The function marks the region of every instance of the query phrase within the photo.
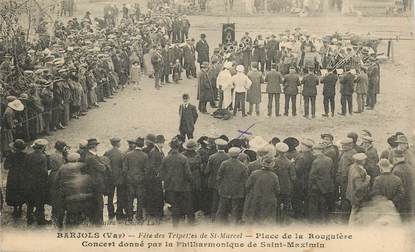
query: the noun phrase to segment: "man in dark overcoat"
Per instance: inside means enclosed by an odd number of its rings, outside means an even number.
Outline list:
[[[35,208],[36,222],[40,225],[48,224],[45,218],[45,212],[44,205],[47,201],[48,191],[48,159],[45,153],[46,147],[48,143],[45,139],[36,139],[31,147],[35,150],[33,152],[27,155],[26,164],[27,177],[25,179],[25,193],[28,206],[27,207],[27,224],[30,225],[34,222],[33,214]]]
[[[341,103],[341,111],[340,115],[345,116],[347,112],[347,108],[348,108],[349,114],[352,115],[353,113],[353,101],[352,101],[354,89],[354,81],[355,77],[354,76],[350,71],[350,67],[346,67],[346,71],[344,75],[340,78],[340,83]]]
[[[86,165],[81,171],[89,175],[90,175],[93,182],[94,188],[94,196],[92,200],[94,204],[90,204],[94,207],[89,211],[91,211],[90,216],[92,216],[91,222],[95,225],[103,225],[103,205],[104,207],[103,199],[103,195],[105,191],[105,187],[104,174],[106,170],[106,166],[102,162],[97,154],[99,142],[94,138],[90,138],[92,139],[88,139],[87,148],[88,150],[85,154],[84,161]]]
[[[308,202],[308,217],[311,222],[317,221],[326,221],[328,217],[329,209],[329,204],[335,189],[334,185],[334,181],[332,175],[333,165],[333,161],[323,153],[323,152],[326,147],[322,144],[317,144],[319,145],[314,146],[313,150],[315,157],[314,161],[312,161],[311,169],[309,173],[307,184],[308,188],[308,196],[307,194]]]
[[[313,69],[304,69],[304,70],[306,74],[303,78],[301,82],[303,86],[302,94],[304,99],[304,110],[305,114],[303,116],[307,118],[309,117],[310,111],[310,102],[311,104],[311,112],[312,118],[315,118],[316,103],[317,89],[317,85],[319,84],[319,80],[317,76],[314,74]]]
[[[231,159],[222,162],[218,171],[216,179],[218,188],[218,192],[220,197],[219,204],[216,216],[217,220],[225,224],[228,220],[228,216],[231,215],[233,224],[239,224],[242,218],[244,197],[245,197],[245,184],[248,178],[247,167],[243,163],[238,160],[238,157],[241,152],[241,149],[237,147],[231,147],[228,152]]]
[[[209,46],[206,40],[206,35],[202,33],[200,36],[200,40],[196,43],[196,48],[195,48],[198,54],[197,59],[197,61],[200,65],[201,68],[203,62],[209,62],[210,59],[209,54]]]
[[[218,209],[219,199],[218,188],[216,179],[217,175],[217,172],[223,161],[228,160],[230,157],[225,151],[228,145],[228,142],[220,138],[215,140],[215,144],[217,147],[217,152],[213,154],[209,157],[208,162],[204,171],[204,175],[208,177],[207,180],[207,185],[210,196],[210,209],[211,217],[212,221],[215,221],[217,209]]]
[[[137,198],[137,202],[136,218],[138,222],[142,222],[144,217],[143,215],[144,195],[144,188],[145,172],[148,168],[149,163],[148,156],[143,150],[144,144],[144,138],[138,137],[136,140],[136,148],[132,151],[126,154],[124,160],[123,167],[123,171],[126,179],[127,191],[127,199],[128,203],[127,208],[127,215],[128,221],[133,221],[133,217],[134,199]]]
[[[201,71],[198,78],[198,91],[197,98],[199,101],[199,106],[198,108],[201,113],[207,113],[207,112],[206,106],[209,101],[212,104],[214,101],[214,97],[213,88],[210,81],[208,73],[208,68],[209,66],[207,62],[204,62],[201,66]]]
[[[110,141],[112,148],[104,153],[104,156],[108,157],[110,161],[111,170],[111,174],[110,183],[108,190],[108,215],[111,220],[115,215],[118,219],[122,219],[124,216],[124,210],[126,210],[126,190],[124,178],[122,172],[122,168],[124,155],[120,150],[121,142],[121,138],[115,137],[110,139]],[[117,208],[115,211],[113,202],[115,191],[116,189],[117,195]]]
[[[197,120],[198,116],[197,110],[195,106],[189,103],[190,98],[188,94],[183,94],[182,98],[184,103],[180,105],[179,110],[179,116],[180,120],[179,129],[180,135],[181,135],[185,138],[186,136],[189,140],[193,138],[194,127]]]
[[[338,78],[337,74],[332,70],[334,69],[328,69],[330,72],[321,79],[320,82],[323,83],[323,97],[324,112],[323,117],[328,117],[330,111],[332,118],[334,115],[335,107],[335,103],[336,85]],[[330,109],[329,111],[329,107],[330,105]]]
[[[277,65],[274,63],[272,63],[271,70],[266,73],[265,78],[265,83],[267,83],[266,90],[266,91],[268,95],[268,116],[270,117],[272,113],[272,103],[275,102],[275,116],[280,116],[280,103],[281,85],[283,81],[283,77],[282,75],[276,68]]]
[[[191,192],[192,176],[187,159],[185,156],[178,151],[180,144],[177,139],[173,139],[170,143],[171,150],[167,156],[163,160],[160,169],[161,176],[164,182],[164,187],[166,194],[166,200],[171,204],[172,210],[172,218],[173,226],[177,226],[181,221],[187,217],[189,223],[193,223],[194,221],[192,210]]]
[[[311,139],[303,139],[300,146],[301,150],[298,156],[295,161],[296,179],[294,183],[293,198],[293,203],[294,217],[298,218],[302,218],[306,217],[306,210],[308,201],[307,188],[308,177],[309,175],[314,157],[312,150],[314,143]]]
[[[289,105],[289,104],[291,100],[292,108],[292,115],[296,117],[296,99],[298,92],[298,86],[300,86],[300,81],[299,76],[296,72],[295,67],[291,67],[289,68],[289,72],[288,74],[284,76],[283,84],[284,88],[285,100],[285,110],[284,115],[288,117]]]
[[[149,164],[145,173],[145,204],[146,214],[150,219],[149,221],[158,224],[160,221],[163,215],[164,197],[162,183],[162,179],[160,173],[160,168],[162,161],[165,156],[163,151],[163,147],[165,140],[164,135],[157,135],[153,140],[146,137],[146,144],[148,148],[148,152]]]
[[[186,74],[186,77],[189,78],[193,77],[195,78],[197,77],[196,73],[195,58],[195,48],[193,44],[190,39],[187,39],[186,41],[186,45],[183,46],[183,66],[185,70]]]

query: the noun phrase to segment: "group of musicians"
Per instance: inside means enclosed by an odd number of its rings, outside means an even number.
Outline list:
[[[376,96],[379,92],[380,69],[376,59],[376,47],[364,46],[363,41],[357,43],[334,36],[318,37],[296,28],[294,32],[288,30],[278,35],[268,34],[265,38],[260,34],[252,38],[247,31],[239,41],[227,41],[214,51],[211,62],[223,62],[223,71],[230,71],[233,75],[238,76],[238,69],[245,69],[241,72],[247,76],[251,85],[245,85],[246,102],[250,103],[251,114],[253,105],[257,108],[257,114],[259,114],[259,104],[261,100],[261,83],[267,83],[266,93],[270,90],[269,86],[282,86],[277,93],[285,93],[285,110],[284,115],[288,115],[290,100],[292,104],[292,114],[296,116],[296,94],[304,96],[305,116],[308,117],[311,103],[311,116],[315,118],[315,97],[317,93],[316,85],[323,83],[324,107],[324,116],[334,116],[335,112],[334,101],[337,83],[340,83],[341,105],[340,115],[364,112],[365,104],[369,109],[373,109],[376,103]],[[229,77],[229,85],[220,83],[219,78],[214,82],[219,86],[219,97],[233,97],[231,109],[236,109],[235,95],[225,94],[228,86],[235,88],[238,84]],[[357,110],[353,111],[352,96],[357,93]],[[268,115],[270,117],[273,101],[272,95],[268,102]],[[279,99],[275,99],[275,113],[279,117]],[[252,105],[249,97],[257,97]],[[219,102],[226,105],[221,108],[226,109],[229,102]],[[233,67],[225,67],[230,65],[225,63],[232,63]],[[241,109],[244,115],[244,105]]]

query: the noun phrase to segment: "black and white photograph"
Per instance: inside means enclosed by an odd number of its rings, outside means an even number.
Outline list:
[[[175,251],[352,251],[415,251],[415,110],[415,23],[414,0],[0,0],[0,251],[128,251],[132,250]]]

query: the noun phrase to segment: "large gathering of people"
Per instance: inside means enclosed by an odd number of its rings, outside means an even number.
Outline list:
[[[165,146],[165,136],[154,134],[127,140],[128,149],[121,148],[125,141],[115,136],[109,140],[112,147],[99,156],[99,142],[96,138],[80,141],[78,150],[72,149],[61,139],[54,144],[54,150],[47,151],[48,142],[44,139],[37,139],[30,147],[22,139],[16,139],[11,145],[13,151],[5,160],[4,166],[8,171],[6,194],[6,203],[14,207],[13,218],[21,219],[23,203],[27,205],[27,223],[43,225],[52,223],[58,227],[67,227],[84,223],[99,225],[104,224],[104,197],[107,197],[108,221],[133,224],[157,224],[171,218],[174,227],[185,221],[194,224],[205,222],[243,224],[276,224],[285,225],[298,222],[319,223],[344,223],[363,224],[369,221],[359,221],[359,212],[371,201],[391,202],[394,208],[378,211],[387,216],[394,216],[400,222],[410,221],[415,211],[414,167],[415,153],[405,133],[397,132],[388,138],[389,148],[381,152],[376,149],[374,137],[369,130],[364,130],[359,134],[351,132],[340,141],[340,146],[335,145],[333,134],[324,133],[318,141],[308,138],[300,139],[289,137],[281,140],[277,136],[268,141],[259,136],[230,139],[225,135],[214,137],[202,136],[197,141],[177,135]],[[51,206],[51,221],[45,218],[45,203]]]
[[[112,6],[106,6],[103,18],[93,18],[89,11],[80,19],[73,17],[65,24],[59,19],[53,25],[53,34],[49,34],[46,22],[40,22],[36,30],[37,36],[35,41],[28,41],[23,32],[9,40],[3,38],[0,42],[0,74],[1,136],[1,151],[5,156],[10,151],[9,144],[15,139],[34,140],[41,136],[66,127],[71,119],[77,119],[87,114],[88,110],[98,107],[100,103],[112,98],[129,83],[140,90],[140,84],[143,73],[155,79],[155,87],[159,89],[166,83],[170,83],[169,76],[173,68],[175,74],[173,79],[178,81],[183,64],[190,65],[190,60],[183,62],[176,52],[183,50],[179,47],[188,37],[190,26],[189,19],[176,10],[156,6],[145,14],[137,10],[130,16],[129,9],[124,6],[122,10],[123,15],[119,17]],[[195,70],[191,73],[196,76]]]
[[[284,115],[288,117],[291,103],[291,115],[296,116],[297,96],[304,100],[304,118],[316,118],[317,85],[323,84],[324,117],[335,116],[336,87],[340,85],[341,107],[340,116],[362,113],[366,109],[374,109],[380,84],[380,66],[377,60],[376,41],[366,41],[336,34],[319,38],[299,28],[276,35],[271,33],[252,37],[247,31],[240,40],[218,45],[211,55],[206,33],[197,41],[189,36],[190,22],[185,15],[161,2],[143,14],[137,4],[132,12],[125,4],[119,12],[115,5],[105,6],[103,18],[93,18],[89,11],[80,19],[73,17],[66,23],[55,21],[51,35],[43,21],[36,30],[38,38],[35,42],[28,42],[23,33],[11,41],[0,39],[1,156],[8,171],[4,202],[13,208],[13,219],[21,219],[26,204],[26,223],[42,225],[52,224],[60,228],[84,224],[103,225],[105,221],[133,224],[159,224],[170,216],[174,227],[185,221],[191,224],[205,221],[217,223],[286,225],[294,222],[322,223],[339,222],[360,224],[359,213],[370,201],[392,202],[393,208],[387,213],[398,216],[399,222],[411,220],[415,212],[415,152],[404,133],[398,132],[388,138],[389,149],[379,153],[375,146],[375,136],[368,130],[341,136],[340,147],[335,144],[333,134],[325,133],[317,139],[288,137],[283,139],[276,137],[267,141],[259,136],[246,136],[230,139],[226,136],[203,136],[195,140],[193,135],[199,112],[207,114],[207,103],[217,110],[211,114],[218,118],[229,119],[240,111],[244,117],[255,113],[259,115],[263,92],[268,96],[268,116],[280,116],[280,95],[285,97]],[[190,96],[183,93],[183,103],[179,108],[180,123],[179,134],[171,139],[166,148],[164,135],[150,134],[132,139],[121,139],[115,136],[108,140],[113,148],[103,151],[97,138],[81,140],[77,149],[70,148],[63,139],[55,142],[53,150],[48,150],[50,143],[44,137],[68,126],[70,120],[79,118],[120,92],[128,85],[140,90],[143,75],[151,78],[157,90],[172,82],[179,83],[182,78],[197,79],[197,107],[189,103]],[[46,216],[45,205],[51,206],[50,220]],[[357,111],[353,109],[354,92],[358,103]],[[104,216],[105,199],[109,217]],[[123,150],[124,140],[129,149]],[[245,111],[246,102],[250,108]]]

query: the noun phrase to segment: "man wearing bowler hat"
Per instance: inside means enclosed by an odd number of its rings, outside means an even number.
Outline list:
[[[198,54],[197,57],[197,62],[200,64],[200,68],[202,68],[203,61],[204,62],[209,62],[209,46],[206,40],[206,34],[202,33],[200,36],[200,40],[196,43],[196,45],[195,49]]]
[[[229,143],[223,139],[219,138],[214,141],[216,146],[217,152],[213,154],[209,157],[208,162],[204,171],[204,175],[207,176],[207,185],[210,197],[209,200],[210,212],[212,221],[215,221],[217,209],[218,209],[219,199],[218,188],[216,179],[218,170],[222,163],[224,161],[230,158],[228,154],[225,151]]]
[[[180,135],[189,139],[193,138],[194,127],[197,120],[198,116],[197,110],[195,106],[189,103],[191,97],[187,94],[183,94],[182,96],[183,102],[184,103],[180,105],[179,110],[180,123],[179,128]]]
[[[83,169],[83,172],[91,176],[95,190],[93,200],[94,204],[90,204],[95,207],[91,211],[92,221],[91,219],[92,224],[97,225],[103,225],[103,196],[105,189],[104,178],[104,174],[106,169],[105,165],[101,162],[100,158],[97,153],[98,149],[99,142],[96,138],[92,138],[87,140],[87,151],[85,154],[84,161],[86,165]]]
[[[124,214],[123,212],[126,208],[126,191],[124,178],[122,173],[122,169],[124,154],[120,151],[121,143],[121,139],[117,137],[112,137],[110,141],[112,148],[104,153],[104,156],[108,157],[110,161],[111,171],[111,176],[108,191],[108,215],[111,220],[115,215],[118,219],[122,219]],[[114,207],[113,200],[115,192],[115,188],[117,193],[117,208],[114,213]]]

